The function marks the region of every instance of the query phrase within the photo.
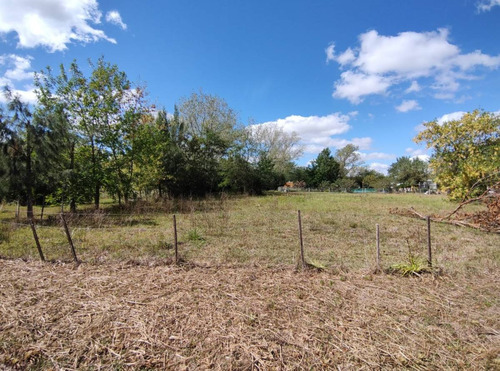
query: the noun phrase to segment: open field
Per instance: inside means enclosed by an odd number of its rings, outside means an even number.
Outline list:
[[[150,205],[138,204],[134,210],[119,210],[108,205],[107,212],[93,215],[84,214],[70,219],[69,223],[79,258],[88,263],[117,262],[132,260],[145,263],[161,263],[173,256],[172,212],[177,213],[180,256],[187,261],[202,264],[257,264],[268,267],[296,265],[299,250],[297,210],[301,209],[305,249],[307,259],[325,267],[344,271],[373,269],[375,264],[375,224],[380,224],[382,259],[382,266],[386,268],[393,264],[407,261],[410,254],[426,259],[426,222],[390,214],[390,208],[414,207],[424,214],[445,213],[456,206],[440,196],[384,194],[355,195],[351,194],[308,193],[300,194],[274,195],[265,197],[218,198],[201,201],[168,201],[155,211],[150,210]],[[432,223],[433,261],[447,272],[468,271],[494,272],[498,270],[500,261],[500,236],[461,227]],[[0,257],[38,259],[30,227],[7,224],[13,221],[14,207],[10,206],[0,211]],[[37,230],[47,259],[70,261],[71,256],[67,241],[56,214],[58,208],[46,209],[44,220]],[[467,210],[479,209],[480,205],[470,205]]]
[[[249,369],[335,369],[344,370],[373,369],[500,369],[500,236],[445,224],[432,224],[433,262],[441,274],[408,277],[392,274],[375,274],[375,223],[380,224],[383,268],[408,261],[408,253],[426,259],[426,222],[388,213],[391,208],[413,207],[425,214],[444,213],[455,206],[439,196],[405,195],[292,194],[163,203],[161,212],[139,204],[135,210],[107,209],[108,214],[78,216],[69,221],[81,265],[73,265],[67,242],[55,215],[39,224],[38,231],[49,264],[39,262],[30,229],[22,225],[12,226],[14,207],[5,205],[1,211],[0,276],[0,369]],[[297,208],[302,211],[306,258],[324,270],[295,271],[298,255]],[[172,213],[176,211],[181,255],[187,263],[178,267],[172,264]],[[479,205],[470,205],[468,211],[481,209]],[[47,215],[57,213],[56,208],[46,210]]]
[[[335,274],[315,271],[296,272],[292,270],[255,267],[194,267],[155,266],[151,267],[113,264],[97,265],[82,264],[76,269],[70,264],[57,265],[16,260],[0,262],[0,363],[6,369],[204,369],[338,369],[342,370],[405,369],[421,370],[434,369],[500,369],[500,321],[499,274],[464,277],[438,277],[406,278],[390,275]]]

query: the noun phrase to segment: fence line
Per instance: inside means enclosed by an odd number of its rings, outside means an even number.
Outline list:
[[[24,223],[2,220],[0,220],[0,223],[14,226],[31,227],[38,252],[42,261],[45,261],[40,242],[36,230],[41,228],[46,229],[61,228],[65,231],[68,242],[70,246],[72,255],[75,262],[79,263],[76,253],[76,249],[71,238],[71,233],[63,213],[60,213],[61,225],[52,225],[48,226],[37,224],[35,219],[29,219],[29,223]],[[138,231],[142,232],[155,231],[159,231],[165,233],[161,225],[154,227],[131,227],[126,225],[120,226],[107,226],[93,227],[91,226],[83,227],[76,225],[73,230],[73,233],[81,231],[98,230],[116,230],[126,228],[127,231]],[[298,222],[298,233],[300,247],[299,256],[301,266],[304,268],[310,265],[305,258],[305,247],[304,247],[301,211],[297,210]],[[377,222],[375,239],[376,245],[376,256],[375,254],[376,272],[382,271],[381,266],[380,231],[380,227]],[[432,270],[432,256],[430,218],[426,217],[427,231],[427,259],[428,267]],[[179,256],[177,234],[177,226],[176,215],[173,213],[173,231],[175,254],[175,260],[176,264],[181,261]],[[108,216],[106,213],[102,216]]]

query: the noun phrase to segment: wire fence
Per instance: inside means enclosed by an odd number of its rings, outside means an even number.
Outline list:
[[[433,264],[430,220],[425,223],[413,223],[414,227],[377,224],[370,226],[362,222],[343,224],[342,220],[334,221],[331,214],[313,213],[288,212],[277,221],[276,214],[260,218],[246,219],[240,214],[221,209],[216,212],[191,212],[176,220],[176,214],[164,214],[159,215],[124,213],[46,213],[43,218],[26,219],[0,220],[0,255],[8,258],[19,257],[35,259],[37,250],[41,259],[99,262],[118,260],[133,260],[177,263],[184,262],[230,263],[289,264],[303,268],[312,267],[321,268],[332,266],[345,270],[363,267],[381,271],[397,262],[408,261],[417,257],[430,268]]]

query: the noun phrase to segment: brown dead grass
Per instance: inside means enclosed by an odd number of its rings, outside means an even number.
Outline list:
[[[117,263],[98,265],[45,264],[18,260],[0,260],[0,368],[9,369],[239,369],[337,369],[341,370],[378,369],[498,369],[500,365],[500,274],[468,276],[405,278],[387,275],[335,274],[330,271],[293,272],[289,267],[276,268],[220,266],[204,267],[146,266]]]

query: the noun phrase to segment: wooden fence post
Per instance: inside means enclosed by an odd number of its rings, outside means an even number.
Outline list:
[[[428,259],[428,267],[431,268],[432,268],[432,256],[431,237],[431,221],[429,216],[426,217],[427,227],[427,239]]]
[[[377,268],[377,272],[379,272],[381,271],[380,264],[380,239],[379,224],[376,224],[376,250]]]
[[[298,224],[299,232],[300,246],[301,262],[302,268],[305,268],[306,266],[304,253],[303,238],[302,232],[301,213],[299,209],[298,212]]]
[[[32,231],[37,248],[40,258],[42,262],[45,262],[45,258],[43,254],[41,246],[36,230],[33,220],[33,218],[30,218],[29,220]]]
[[[79,263],[71,236],[70,232],[65,219],[63,213],[60,214],[62,220],[65,231],[71,250],[74,262],[77,263]]]
[[[174,237],[175,259],[175,264],[178,264],[178,244],[177,231],[176,220],[176,216],[174,213],[173,218]]]
[[[20,214],[20,204],[19,200],[17,200],[16,209],[15,216],[16,220],[19,220]]]

